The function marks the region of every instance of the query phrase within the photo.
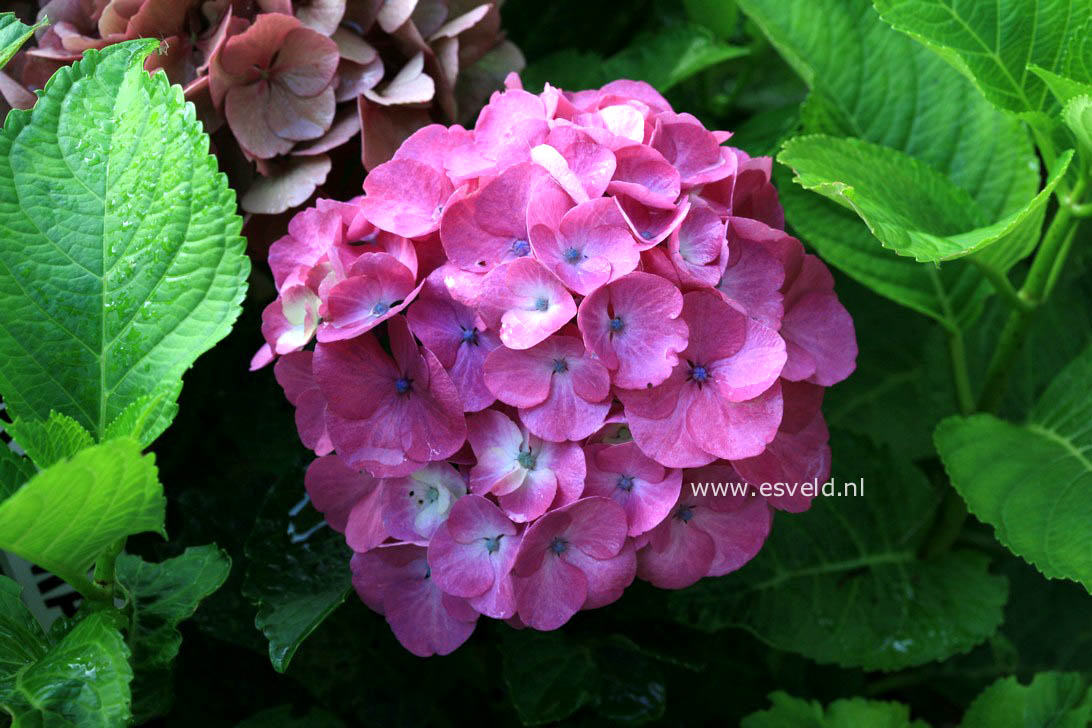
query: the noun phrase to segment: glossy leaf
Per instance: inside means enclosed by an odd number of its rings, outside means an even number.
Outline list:
[[[175,384],[194,359],[228,332],[239,311],[249,265],[244,253],[234,196],[208,151],[208,138],[179,88],[170,86],[162,72],[150,76],[142,70],[143,59],[159,45],[155,39],[122,43],[85,54],[83,60],[55,74],[32,110],[10,112],[0,139],[0,267],[0,347],[7,353],[0,365],[0,390],[13,416],[46,418],[52,409],[75,418],[98,439],[129,405],[163,385]]]
[[[327,527],[315,511],[308,507],[301,480],[287,478],[271,489],[246,544],[248,563],[244,593],[259,607],[254,623],[269,642],[269,657],[275,669],[284,673],[299,646],[346,598],[351,590],[349,564],[351,553],[340,534]]]
[[[1092,522],[1092,461],[1087,454],[1092,445],[1092,396],[1087,385],[1092,379],[1092,347],[1088,348],[1056,377],[1031,412],[1026,424],[1013,424],[986,413],[942,420],[935,433],[936,446],[953,484],[975,516],[995,529],[996,537],[1013,552],[1032,563],[1047,577],[1076,579],[1092,592],[1092,536],[1087,525]]]
[[[0,678],[0,705],[13,717],[15,726],[47,726],[91,728],[114,728],[127,724],[130,718],[130,684],[133,674],[128,662],[129,650],[111,615],[104,611],[87,616],[74,626],[58,643],[50,647],[39,658]]]
[[[588,702],[595,693],[596,666],[590,650],[585,646],[569,638],[561,631],[544,633],[527,629],[506,634],[501,646],[503,675],[510,697],[521,720],[526,725],[540,725],[564,719]]]
[[[135,400],[107,426],[104,439],[128,437],[138,441],[143,447],[148,447],[172,422],[178,411],[177,399],[181,390],[181,381],[158,386],[154,391]]]
[[[1087,0],[912,0],[875,0],[875,4],[885,21],[937,51],[939,55],[972,78],[985,97],[1001,108],[1016,112],[1036,112],[1050,109],[1053,100],[1044,82],[1027,68],[1030,64],[1086,82],[1092,82],[1092,44],[1087,40],[1092,28],[1092,2]]]
[[[16,442],[39,468],[45,468],[63,459],[71,457],[81,450],[94,444],[91,436],[82,425],[70,417],[51,411],[49,418],[43,421],[18,419],[6,428]]]
[[[133,685],[133,702],[135,719],[139,722],[166,712],[171,702],[171,665],[181,645],[182,637],[177,628],[180,623],[193,615],[201,601],[221,587],[231,568],[230,558],[216,546],[189,547],[179,556],[160,563],[147,563],[135,555],[121,554],[116,561],[116,579],[128,598],[126,609],[129,621],[128,643],[132,650],[132,663],[136,671],[136,679]]]
[[[753,20],[812,89],[804,110],[805,132],[852,136],[899,150],[925,162],[972,196],[988,219],[995,220],[1026,204],[1038,191],[1038,165],[1026,131],[1017,121],[999,112],[977,94],[966,79],[937,56],[883,23],[868,0],[740,0],[739,6]]]
[[[0,13],[0,69],[2,69],[28,40],[33,35],[35,30],[45,25],[43,21],[33,26],[29,26],[19,21],[15,14],[10,12]]]
[[[682,623],[709,631],[741,626],[776,648],[800,653],[816,661],[872,670],[896,670],[964,653],[993,634],[1000,624],[1007,591],[1005,579],[988,573],[989,561],[983,554],[956,549],[935,560],[923,561],[917,555],[936,511],[938,496],[914,466],[850,437],[833,437],[835,483],[864,481],[863,497],[817,497],[807,513],[776,517],[772,533],[761,552],[744,568],[723,578],[708,579],[671,597],[672,614]]]
[[[1073,98],[1068,102],[1063,110],[1062,117],[1065,123],[1070,129],[1087,154],[1092,156],[1092,95],[1082,95]]]
[[[750,714],[741,721],[741,728],[855,728],[862,725],[871,728],[928,728],[928,724],[922,721],[911,721],[909,707],[904,704],[855,698],[837,700],[825,708],[817,702],[793,697],[783,692],[776,692],[768,696],[772,705],[769,709]]]
[[[1030,684],[1024,686],[1014,677],[1002,678],[991,685],[979,695],[971,705],[960,724],[961,728],[1024,728],[1028,726],[1051,726],[1055,728],[1086,728],[1092,720],[1092,690],[1084,677],[1074,673],[1041,673],[1034,676]]]
[[[0,547],[17,554],[73,584],[85,584],[87,571],[96,557],[110,545],[128,535],[148,531],[163,533],[165,501],[152,455],[141,455],[139,445],[131,440],[121,439],[84,449],[71,458],[58,462],[37,474],[0,505]]]
[[[1059,160],[1044,188],[1023,207],[995,222],[991,222],[978,208],[967,193],[925,163],[899,151],[856,139],[840,139],[823,135],[812,135],[793,138],[783,146],[777,160],[794,169],[799,184],[855,211],[865,222],[875,237],[886,247],[920,262],[938,262],[966,256],[1002,242],[1015,232],[1024,233],[1021,242],[1028,238],[1024,225],[1027,220],[1040,223],[1052,191],[1067,169],[1073,153],[1068,152]]]

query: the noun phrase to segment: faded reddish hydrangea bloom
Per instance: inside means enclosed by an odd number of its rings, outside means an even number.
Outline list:
[[[33,90],[42,88],[54,71],[81,58],[82,52],[141,37],[162,39],[161,52],[148,58],[147,70],[162,69],[173,83],[181,84],[213,139],[213,147],[248,213],[277,214],[305,203],[326,180],[334,163],[345,164],[348,150],[359,153],[367,169],[387,161],[412,132],[431,123],[463,121],[500,85],[506,72],[522,69],[523,57],[500,31],[499,1],[465,0],[83,0],[39,0],[38,18],[49,17],[50,25],[0,73],[0,119],[9,108],[29,108],[35,101]]]
[[[470,637],[479,614],[540,630],[557,629],[579,611],[609,604],[637,577],[671,590],[739,569],[763,547],[776,510],[799,512],[811,506],[807,497],[761,498],[755,485],[828,478],[831,457],[821,407],[823,390],[852,373],[857,351],[852,321],[837,299],[828,269],[785,232],[768,159],[752,159],[690,115],[678,114],[644,82],[618,81],[591,91],[527,93],[513,74],[471,128],[430,126],[416,133],[366,179],[364,196],[345,203],[323,201],[296,216],[286,237],[271,247],[270,261],[279,295],[262,316],[266,343],[253,360],[255,369],[277,359],[276,374],[296,409],[301,439],[319,455],[305,479],[312,501],[353,549],[353,581],[362,600],[385,617],[401,643],[417,655],[446,654]],[[742,483],[736,494],[695,494],[692,483]]]

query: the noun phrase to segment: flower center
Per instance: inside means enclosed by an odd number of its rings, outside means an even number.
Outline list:
[[[485,537],[484,541],[488,553],[492,554],[498,551],[500,547],[500,541],[504,534],[499,535],[490,537]]]
[[[528,470],[533,470],[536,465],[536,458],[534,454],[528,450],[529,451],[521,451],[517,457],[517,462],[524,468]]]
[[[555,537],[549,546],[548,549],[557,555],[560,555],[566,551],[568,547],[568,543],[559,537]]]
[[[690,374],[691,379],[699,384],[703,384],[707,381],[709,376],[706,368],[702,365],[693,365]]]
[[[527,240],[519,239],[513,241],[511,248],[512,251],[516,256],[521,257],[527,256],[530,252],[530,246]]]
[[[386,303],[382,302],[377,302],[374,306],[372,310],[373,315],[380,316],[386,314],[390,310],[390,306]]]
[[[581,253],[574,248],[570,247],[563,253],[563,257],[565,261],[571,264],[577,262],[581,257]]]
[[[611,331],[616,333],[621,331],[623,328],[623,322],[621,318],[617,316],[611,318],[609,324]]]
[[[691,505],[684,505],[677,511],[676,516],[685,523],[688,523],[693,517],[693,509]]]
[[[629,492],[633,489],[634,483],[634,476],[623,475],[618,478],[617,487],[625,492]]]
[[[549,308],[549,299],[545,297],[539,297],[535,302],[535,310],[542,312],[546,312]]]
[[[640,234],[642,238],[647,240],[652,238],[654,234],[650,231],[644,231]]]
[[[462,328],[461,341],[472,345],[478,345],[479,341],[477,328],[472,327],[470,329]]]
[[[404,394],[410,391],[413,381],[404,377],[400,377],[395,382],[395,388],[398,394]]]
[[[567,362],[564,358],[554,359],[553,366],[553,373],[562,373],[568,370]]]

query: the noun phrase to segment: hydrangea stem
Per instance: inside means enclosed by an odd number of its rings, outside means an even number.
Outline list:
[[[124,547],[126,539],[122,538],[112,544],[96,559],[93,578],[93,586],[98,593],[93,596],[84,594],[85,597],[102,600],[108,600],[113,599],[115,578],[115,562]]]
[[[1001,405],[1006,389],[1009,371],[1018,352],[1026,339],[1036,309],[1048,298],[1064,264],[1080,221],[1073,216],[1072,205],[1060,205],[1044,237],[1024,283],[1019,292],[1020,297],[1031,303],[1031,309],[1014,309],[1007,320],[987,370],[986,380],[978,406],[979,411],[995,412]]]

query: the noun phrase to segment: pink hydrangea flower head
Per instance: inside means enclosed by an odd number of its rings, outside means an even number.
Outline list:
[[[517,523],[532,522],[552,507],[573,502],[579,498],[583,490],[586,472],[583,452],[577,442],[552,443],[535,436],[502,413],[495,410],[486,410],[468,417],[468,438],[477,461],[470,471],[470,490],[479,495],[494,494],[507,516]]]
[[[524,534],[514,566],[516,600],[519,617],[526,625],[539,630],[554,630],[569,620],[577,611],[604,606],[616,600],[632,581],[636,572],[636,561],[632,543],[627,538],[626,512],[613,499],[589,497],[550,512],[531,525]]]
[[[637,575],[662,588],[680,588],[742,567],[763,547],[775,510],[796,513],[811,506],[799,487],[792,496],[758,497],[761,482],[809,483],[829,476],[831,453],[821,407],[824,389],[850,374],[856,361],[854,330],[824,265],[786,232],[767,157],[755,159],[727,145],[731,133],[707,130],[694,116],[677,112],[647,83],[620,80],[589,91],[569,92],[548,85],[534,96],[511,74],[471,127],[430,125],[412,134],[375,110],[429,94],[445,105],[453,92],[424,73],[462,60],[463,46],[443,41],[497,15],[492,5],[431,28],[431,15],[398,1],[379,8],[374,23],[398,34],[417,54],[394,78],[364,88],[359,114],[370,131],[363,157],[391,161],[371,167],[362,196],[345,202],[322,200],[295,218],[269,254],[279,297],[263,315],[264,344],[252,365],[278,361],[274,372],[294,406],[301,439],[318,454],[304,483],[315,505],[353,549],[353,584],[364,603],[384,615],[398,639],[415,655],[447,654],[468,638],[479,615],[506,620],[516,628],[557,629],[577,612],[614,602]],[[350,73],[341,82],[362,88],[372,60],[366,49],[346,46]],[[397,112],[415,118],[421,110],[408,107]]]
[[[437,529],[428,545],[428,560],[434,579],[444,592],[468,599],[471,606],[483,614],[498,619],[507,619],[515,613],[516,604],[511,574],[521,539],[520,529],[491,500],[471,493],[454,504],[446,521]]]
[[[485,362],[485,381],[491,392],[503,402],[519,408],[520,421],[536,436],[555,442],[583,440],[601,427],[610,409],[610,379],[606,368],[596,359],[588,355],[580,338],[556,335],[527,350],[515,350],[502,347],[495,350]]]
[[[370,607],[384,616],[399,642],[413,654],[423,657],[449,654],[466,641],[473,632],[479,615],[465,599],[443,592],[432,579],[426,549],[420,546],[405,544],[354,554],[350,563],[354,587],[361,599]]]
[[[684,472],[678,500],[670,510],[670,515],[649,533],[647,544],[638,552],[638,576],[663,589],[681,589],[706,576],[719,576],[738,569],[757,554],[769,533],[772,521],[772,513],[767,503],[751,489],[744,494],[732,494],[730,484],[746,484],[729,466],[716,465]],[[693,484],[714,484],[730,486],[727,493],[713,494],[711,489],[704,495],[694,495]]]

